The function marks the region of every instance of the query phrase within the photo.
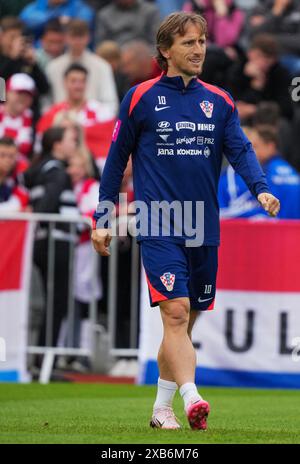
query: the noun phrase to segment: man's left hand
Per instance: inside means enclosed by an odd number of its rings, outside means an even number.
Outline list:
[[[278,213],[280,209],[280,203],[279,201],[276,197],[271,194],[267,193],[262,193],[257,196],[257,200],[258,200],[262,207],[269,215],[273,217],[277,216]]]

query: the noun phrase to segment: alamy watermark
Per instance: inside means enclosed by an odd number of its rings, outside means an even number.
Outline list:
[[[0,337],[0,362],[5,362],[6,360],[6,342],[4,338],[2,337]]]
[[[6,89],[5,82],[4,78],[1,78],[0,76],[0,102],[2,102],[6,101]]]
[[[119,195],[119,205],[124,205],[122,208],[122,220],[117,224],[113,219],[115,216],[115,204],[110,201],[103,201],[99,203],[96,210],[99,217],[97,221],[97,228],[110,228],[113,236],[126,236],[129,232],[131,236],[136,237],[140,236],[145,237],[177,237],[184,238],[187,247],[198,247],[204,244],[204,201],[183,201],[175,200],[171,202],[165,201],[151,201],[149,204],[144,201],[137,200],[128,204],[126,192]],[[134,214],[134,221],[128,220],[130,214]]]
[[[291,97],[294,102],[299,102],[300,100],[300,76],[297,76],[292,79],[291,87],[292,85],[291,93]]]
[[[292,360],[295,362],[300,362],[300,337],[296,337],[292,339],[292,344],[294,347],[292,351]]]

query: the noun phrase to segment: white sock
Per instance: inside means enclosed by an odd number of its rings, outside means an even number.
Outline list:
[[[179,390],[180,394],[184,400],[184,404],[185,410],[191,401],[192,400],[202,399],[201,395],[199,393],[195,384],[196,383],[189,382],[182,385]]]
[[[157,386],[157,394],[153,409],[164,407],[172,407],[173,398],[174,398],[177,389],[177,385],[175,382],[171,381],[164,380],[159,377],[158,379]]]

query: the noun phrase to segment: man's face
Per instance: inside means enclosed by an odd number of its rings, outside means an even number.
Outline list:
[[[85,34],[81,36],[67,34],[66,39],[67,46],[69,47],[71,53],[78,56],[82,54],[87,47],[89,43],[90,39],[89,34]]]
[[[67,76],[65,79],[65,86],[67,94],[69,100],[75,102],[84,100],[85,96],[86,88],[86,76],[83,72],[79,71],[71,71]]]
[[[22,33],[20,29],[10,29],[1,33],[1,46],[4,52],[7,53],[7,52],[11,47],[12,43],[17,39],[19,39],[22,37]]]
[[[17,148],[14,146],[4,145],[0,144],[0,174],[3,176],[7,176],[13,169],[16,162],[17,156]]]
[[[57,151],[59,154],[60,159],[62,159],[66,161],[73,155],[75,150],[76,150],[77,144],[76,135],[75,131],[71,128],[69,128],[64,131],[64,133],[63,137],[61,141],[57,143]]]
[[[31,94],[27,92],[19,91],[21,92],[13,91],[8,91],[6,97],[7,98],[6,103],[7,108],[9,112],[12,116],[18,116],[22,115],[24,111],[32,106],[33,98]]]
[[[257,156],[258,160],[262,163],[268,160],[271,156],[275,154],[276,150],[276,147],[275,147],[273,142],[266,142],[260,137],[258,133],[254,130],[251,134],[249,138],[253,146],[253,148]]]
[[[268,71],[273,62],[273,59],[265,55],[261,50],[257,49],[250,49],[248,52],[247,57],[248,55],[248,61],[249,61],[255,65],[257,69],[264,73]]]
[[[199,75],[202,71],[203,63],[205,58],[206,48],[206,39],[204,34],[200,31],[199,27],[190,22],[187,26],[185,34],[182,36],[178,34],[175,35],[173,44],[168,50],[164,51],[162,50],[164,57],[168,59],[168,73],[172,73],[174,75],[192,76]]]
[[[63,53],[65,44],[65,38],[63,33],[53,31],[49,31],[43,36],[42,41],[42,45],[45,52],[49,54],[52,58],[56,58],[57,57],[61,54]]]
[[[137,60],[135,54],[130,50],[126,50],[122,52],[121,59],[121,69],[122,71],[129,79],[132,82],[138,79],[143,74],[143,70],[141,68],[139,60]]]
[[[79,182],[84,179],[87,175],[84,161],[81,157],[77,155],[71,157],[69,161],[69,165],[67,171],[71,178],[73,184],[75,184]]]

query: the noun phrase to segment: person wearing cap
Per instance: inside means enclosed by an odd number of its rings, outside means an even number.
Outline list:
[[[109,106],[115,117],[117,113],[119,104],[112,68],[109,63],[88,49],[88,45],[91,39],[91,35],[87,21],[80,19],[72,19],[66,27],[66,52],[60,56],[52,60],[46,68],[47,77],[51,86],[51,98],[53,103],[58,103],[67,98],[67,91],[64,85],[62,85],[66,70],[73,64],[79,64],[88,70],[86,95],[88,99],[96,100]]]
[[[33,114],[31,108],[36,90],[35,82],[29,75],[22,73],[17,73],[10,77],[6,84],[6,100],[4,103],[0,103],[0,137],[8,136],[13,139],[18,149],[18,153],[28,158],[31,154],[33,143]]]

